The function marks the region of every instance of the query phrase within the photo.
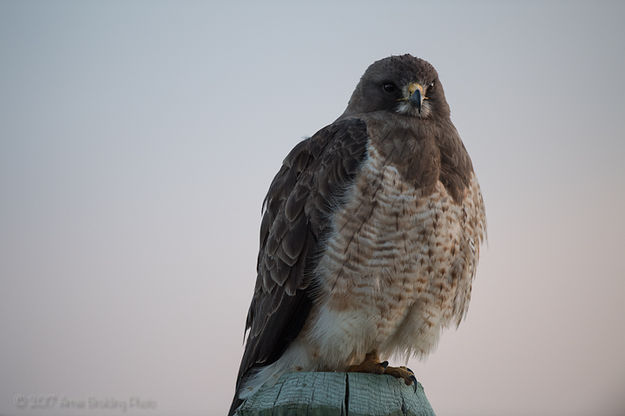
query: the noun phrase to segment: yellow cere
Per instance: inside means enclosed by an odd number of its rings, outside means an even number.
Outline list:
[[[418,88],[419,92],[420,90],[421,96],[425,96],[424,90],[423,86],[418,83],[410,83],[408,87],[409,95],[412,95]]]

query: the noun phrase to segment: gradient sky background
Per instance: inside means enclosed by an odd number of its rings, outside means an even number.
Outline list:
[[[46,394],[73,400],[138,397],[157,402],[156,409],[131,412],[138,415],[222,415],[229,405],[242,348],[243,325],[254,284],[261,201],[284,156],[301,139],[334,120],[342,112],[357,81],[370,62],[392,54],[411,53],[436,65],[452,109],[452,118],[470,152],[484,193],[489,223],[489,244],[483,250],[468,317],[458,330],[446,331],[437,350],[424,363],[410,362],[438,415],[616,416],[625,414],[625,13],[624,2],[453,2],[442,5],[432,2],[267,3],[253,4],[143,1],[0,1],[0,415],[85,415],[85,411],[17,409],[15,395]],[[121,414],[115,408],[87,414]]]

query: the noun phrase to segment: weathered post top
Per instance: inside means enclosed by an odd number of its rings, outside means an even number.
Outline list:
[[[421,384],[407,386],[402,379],[397,379],[392,376],[360,373],[320,372],[300,372],[284,374],[275,385],[261,388],[256,394],[245,401],[236,412],[234,416],[302,416],[307,415],[326,416],[435,416]]]

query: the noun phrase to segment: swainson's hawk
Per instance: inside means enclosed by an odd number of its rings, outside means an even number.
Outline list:
[[[392,374],[410,383],[414,376],[404,367],[391,367],[379,361],[395,356],[425,356],[436,344],[442,328],[460,323],[467,310],[481,243],[485,236],[486,221],[482,197],[469,156],[450,118],[450,111],[437,72],[427,61],[408,55],[387,57],[372,64],[361,78],[343,114],[336,121],[300,143],[290,152],[271,184],[264,202],[265,210],[261,224],[256,286],[245,326],[249,332],[238,375],[235,397],[230,412],[265,383],[273,383],[286,371],[359,371]]]

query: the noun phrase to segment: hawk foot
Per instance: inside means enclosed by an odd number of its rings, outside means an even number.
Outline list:
[[[413,384],[416,392],[417,384],[417,380],[412,370],[404,366],[396,367],[388,367],[388,361],[380,362],[379,358],[376,351],[366,354],[364,361],[357,365],[353,365],[347,368],[347,372],[355,372],[379,374],[387,374],[397,378],[402,378],[407,386]]]
[[[371,373],[376,374],[384,374],[385,370],[388,365],[388,361],[380,362],[376,351],[366,354],[365,358],[361,364],[349,366],[346,371],[349,372]]]
[[[384,374],[389,374],[396,378],[403,378],[406,385],[414,384],[415,392],[417,387],[417,380],[412,370],[404,366],[398,367],[386,367]]]

